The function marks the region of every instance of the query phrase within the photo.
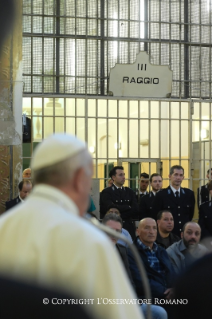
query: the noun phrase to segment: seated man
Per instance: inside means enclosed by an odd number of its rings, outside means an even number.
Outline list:
[[[121,217],[121,215],[118,209],[115,205],[111,205],[111,206],[108,210],[105,216],[112,213],[116,214]],[[122,235],[126,236],[127,239],[132,243],[133,243],[132,238],[128,231],[126,229],[122,228],[121,231]],[[120,238],[118,241],[118,244],[120,244],[126,247],[128,247],[128,244],[122,240]]]
[[[28,180],[24,180],[20,182],[18,186],[19,190],[19,195],[15,198],[11,200],[6,202],[5,204],[6,206],[6,210],[8,210],[21,202],[25,202],[24,201],[27,197],[31,191],[32,189],[32,183]]]
[[[111,228],[120,233],[121,233],[122,227],[122,220],[120,216],[114,213],[108,213],[110,214],[106,214],[101,223]],[[124,264],[126,270],[130,280],[133,286],[134,286],[132,279],[131,273],[130,272],[128,260],[126,247],[117,243],[118,239],[119,238],[113,237],[112,236],[110,237],[113,243],[115,244],[118,251]]]
[[[165,248],[165,249],[172,245],[174,243],[179,241],[180,239],[177,235],[173,234],[172,231],[174,227],[174,220],[171,211],[167,210],[160,210],[157,216],[157,221],[158,229],[156,243],[161,246]]]
[[[197,259],[201,257],[208,252],[207,248],[202,245],[199,244],[200,239],[201,235],[201,229],[199,225],[197,223],[193,222],[189,222],[184,225],[182,230],[181,237],[182,238],[180,241],[173,244],[169,247],[167,248],[167,252],[176,273],[179,273],[189,266]]]
[[[31,179],[31,168],[26,168],[23,172],[22,176],[24,180],[25,179]]]
[[[175,288],[175,298],[180,300],[185,300],[184,304],[177,304],[175,308],[175,319],[186,319],[191,318],[193,319],[208,318],[212,310],[211,295],[212,278],[211,274],[212,264],[212,254],[208,254],[202,258],[198,260],[178,278]]]
[[[107,214],[106,214],[102,221],[103,224],[120,233],[121,233],[122,227],[122,220],[120,216],[118,214],[114,213],[109,213]],[[115,237],[110,237],[116,247],[119,253],[131,283],[134,289],[135,289],[135,287],[129,267],[129,263],[128,260],[126,247],[122,246],[123,245],[118,244],[118,239]],[[151,307],[152,319],[167,319],[167,314],[166,312],[162,307],[158,306],[151,305]],[[143,304],[141,308],[144,313],[145,317],[147,316],[147,305]]]
[[[138,252],[144,264],[149,281],[152,297],[154,301],[161,299],[170,299],[172,296],[172,291],[173,269],[167,253],[165,249],[157,245],[155,242],[157,234],[157,228],[155,220],[151,218],[146,218],[141,220],[138,226],[137,232],[138,236],[134,243],[138,250]],[[136,263],[132,254],[128,248],[128,256],[130,268],[132,274],[133,280],[135,284],[137,293],[140,298],[144,297],[143,287],[142,282]]]

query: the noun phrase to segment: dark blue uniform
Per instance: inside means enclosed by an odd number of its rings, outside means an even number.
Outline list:
[[[138,207],[135,194],[133,190],[127,187],[122,187],[122,189],[118,189],[114,185],[106,188],[101,192],[100,197],[100,214],[101,218],[103,218],[108,209],[111,205],[115,205],[119,210],[123,221],[123,228],[127,229],[129,232],[132,238],[135,238],[135,227],[134,222],[131,220],[134,219],[138,220]]]
[[[199,208],[201,204],[205,202],[209,201],[209,195],[208,184],[201,186],[200,189],[198,187],[197,194],[197,202]]]
[[[200,204],[199,213],[199,222],[198,222],[201,228],[201,238],[212,236],[212,201],[207,201],[209,202],[206,202],[201,205]]]
[[[20,198],[18,197],[20,196],[16,197],[16,198],[6,202],[5,204],[6,208],[6,211],[10,209],[21,202]]]
[[[150,193],[146,195],[141,198],[140,197],[139,210],[139,218],[140,220],[144,218],[150,217],[153,218],[152,211],[153,204],[155,197],[154,193],[152,192],[150,192]]]
[[[194,192],[189,189],[185,188],[180,188],[180,197],[176,198],[170,187],[163,189],[159,192],[156,194],[155,199],[153,203],[153,217],[156,221],[157,215],[157,213],[161,210],[166,209],[171,211],[173,215],[174,221],[174,228],[172,232],[178,236],[180,237],[183,225],[188,222],[192,220],[194,213],[195,201]]]

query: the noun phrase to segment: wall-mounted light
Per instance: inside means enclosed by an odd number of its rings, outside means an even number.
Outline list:
[[[90,153],[93,154],[95,153],[95,147],[94,146],[90,146],[89,149]]]
[[[117,149],[120,150],[121,148],[121,142],[117,143],[115,143],[114,146],[117,151]]]
[[[206,129],[202,129],[201,132],[201,139],[207,139],[209,136],[209,131]]]
[[[144,146],[149,145],[149,140],[147,139],[142,139],[144,140],[140,140],[140,145]]]

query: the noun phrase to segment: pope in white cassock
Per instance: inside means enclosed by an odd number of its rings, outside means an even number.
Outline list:
[[[88,206],[89,194],[91,186],[92,168],[92,160],[85,144],[74,136],[62,134],[55,134],[46,139],[36,148],[31,164],[33,179],[35,185],[30,195],[24,203],[15,207],[0,217],[0,272],[9,276],[26,280],[43,285],[57,287],[85,299],[94,299],[93,304],[86,306],[94,318],[115,319],[143,318],[140,308],[137,304],[119,304],[121,299],[136,299],[127,276],[112,244],[105,234],[100,231],[82,217]],[[116,304],[109,304],[109,299],[118,299]],[[104,300],[107,305],[100,301]]]

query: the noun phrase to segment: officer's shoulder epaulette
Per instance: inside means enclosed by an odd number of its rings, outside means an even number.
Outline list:
[[[200,206],[204,205],[208,205],[210,208],[212,205],[212,201],[206,201],[202,203],[201,204]]]

